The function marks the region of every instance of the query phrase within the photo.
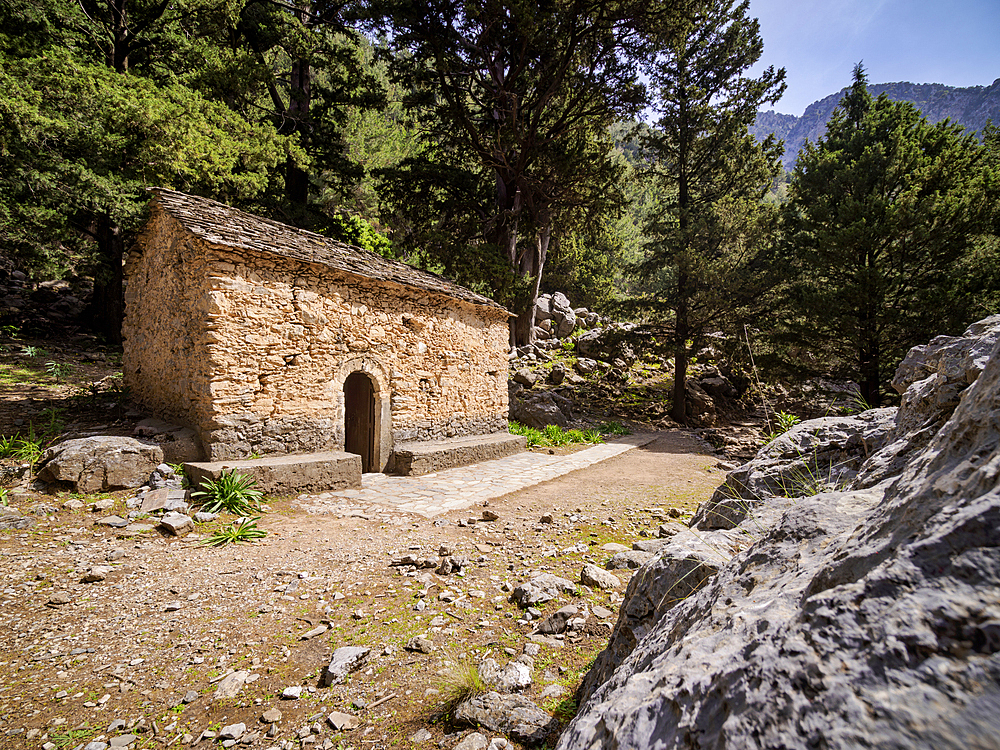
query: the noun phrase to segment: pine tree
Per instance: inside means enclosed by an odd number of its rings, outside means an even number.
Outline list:
[[[788,291],[791,308],[790,330],[830,359],[844,363],[846,372],[858,378],[861,398],[871,406],[881,405],[883,385],[907,349],[931,336],[946,332],[956,324],[948,318],[962,296],[952,282],[968,253],[973,236],[984,229],[988,215],[987,186],[992,183],[986,149],[959,127],[945,121],[931,126],[910,103],[889,101],[884,95],[873,101],[862,65],[856,65],[852,84],[828,123],[825,136],[805,146],[796,163],[784,217],[789,267],[795,278]]]
[[[700,4],[688,31],[667,48],[653,67],[651,81],[657,95],[657,121],[646,143],[652,162],[652,181],[660,200],[660,210],[646,229],[650,239],[641,271],[658,281],[643,303],[648,310],[672,317],[671,347],[676,361],[671,418],[686,423],[686,379],[689,357],[707,331],[760,294],[762,254],[768,213],[760,203],[778,171],[780,145],[771,140],[759,143],[747,132],[761,106],[777,101],[784,89],[784,70],[767,69],[756,78],[746,75],[764,51],[757,20],[747,17],[749,3],[730,0],[707,0]]]

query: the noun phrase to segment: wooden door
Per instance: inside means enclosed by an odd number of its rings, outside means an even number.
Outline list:
[[[369,377],[361,372],[355,372],[350,374],[344,383],[345,409],[345,452],[361,455],[363,472],[371,472],[376,470],[374,466],[374,439],[376,430],[375,419],[375,402],[373,385]]]

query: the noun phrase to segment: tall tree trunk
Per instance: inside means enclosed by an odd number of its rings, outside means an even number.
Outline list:
[[[535,305],[539,295],[540,285],[552,232],[551,221],[546,212],[543,224],[537,235],[532,251],[523,253],[517,268],[520,277],[532,279],[530,295],[526,296],[524,303],[515,310],[517,316],[512,322],[511,329],[512,335],[511,342],[512,346],[524,346],[534,342]]]
[[[687,339],[689,332],[687,289],[688,278],[686,273],[680,272],[678,276],[678,302],[675,312],[675,326],[673,346],[674,352],[674,378],[672,407],[670,413],[672,419],[681,424],[686,424],[687,420],[686,407],[686,371],[688,362]]]
[[[122,344],[122,325],[124,314],[123,279],[123,264],[125,240],[121,228],[116,225],[108,215],[100,215],[96,221],[95,234],[103,267],[99,268],[95,274],[94,288],[88,312],[94,330],[104,335],[109,344]]]

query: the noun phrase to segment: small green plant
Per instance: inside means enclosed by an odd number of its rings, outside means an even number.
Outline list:
[[[210,512],[220,512],[225,511],[236,515],[245,516],[258,511],[264,494],[256,487],[257,483],[253,477],[239,473],[234,470],[223,470],[217,480],[208,480],[202,483],[201,488],[192,493],[192,497],[201,504],[203,510]]]
[[[249,518],[239,518],[228,526],[217,530],[200,543],[206,546],[219,547],[232,543],[249,542],[267,537],[267,532],[257,526],[260,516]]]
[[[618,435],[622,435],[622,436],[631,434],[631,430],[621,423],[616,421],[612,421],[601,424],[597,429],[601,434]]]
[[[456,656],[450,655],[439,684],[439,688],[446,713],[451,713],[461,702],[486,692],[488,688],[482,679],[477,665],[474,659],[468,655]]]
[[[519,423],[512,420],[509,424],[509,433],[524,436],[526,439],[528,448],[537,447],[545,445],[545,437],[541,431],[536,429]]]
[[[8,490],[5,488],[0,488],[0,505],[5,507],[9,505],[9,501]]]
[[[72,370],[72,366],[67,363],[51,361],[46,363],[46,371],[58,382],[62,382],[65,378]]]
[[[560,446],[568,444],[571,442],[567,434],[562,428],[557,425],[546,425],[542,432],[548,445],[553,446]]]
[[[782,411],[774,413],[775,427],[773,432],[768,433],[765,437],[766,441],[770,442],[786,432],[796,425],[800,423],[800,418],[793,414]]]
[[[35,463],[41,455],[43,451],[41,438],[35,435],[33,426],[29,425],[29,434],[23,438],[19,433],[12,436],[0,436],[0,458],[12,458],[21,462]]]
[[[23,346],[21,350],[22,354],[31,358],[34,358],[40,355],[45,353],[43,349],[33,346]]]
[[[90,728],[84,727],[85,728],[69,729],[63,732],[54,731],[49,734],[49,741],[53,743],[57,748],[63,748],[75,745],[93,734],[93,732]]]

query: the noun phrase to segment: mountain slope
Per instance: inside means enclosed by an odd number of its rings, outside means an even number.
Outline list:
[[[995,124],[1000,125],[1000,77],[990,85],[961,88],[935,84],[916,84],[905,82],[887,83],[870,85],[869,90],[875,98],[885,92],[890,100],[912,102],[930,122],[936,123],[947,118],[966,127],[970,131],[979,131],[991,117]],[[827,121],[847,90],[837,92],[808,106],[801,118],[772,111],[758,113],[755,125],[750,130],[759,140],[772,133],[785,141],[784,167],[791,170],[796,157],[806,140],[814,141],[824,134]]]

